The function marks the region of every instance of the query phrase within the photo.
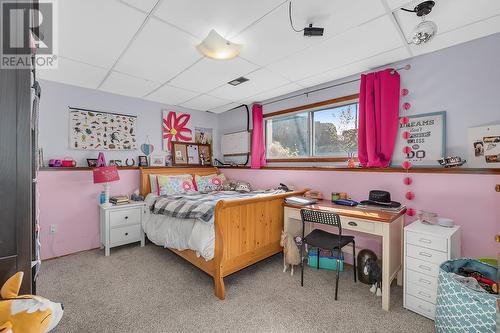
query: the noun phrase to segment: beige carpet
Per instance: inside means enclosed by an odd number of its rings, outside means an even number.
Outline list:
[[[402,308],[402,287],[392,286],[392,311],[386,312],[381,309],[381,300],[369,292],[369,286],[353,282],[352,270],[349,266],[341,275],[339,290],[339,301],[334,301],[335,272],[309,269],[305,270],[305,287],[300,288],[300,274],[282,273],[282,255],[277,255],[226,278],[226,300],[221,301],[214,297],[212,278],[179,257],[165,249],[150,244],[143,248],[135,245],[112,249],[110,257],[104,257],[103,251],[95,250],[43,262],[38,282],[38,293],[55,301],[63,302],[65,310],[64,317],[54,332],[213,332],[217,331],[246,332],[433,332],[433,322]]]

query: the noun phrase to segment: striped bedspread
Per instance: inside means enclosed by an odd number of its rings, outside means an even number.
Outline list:
[[[220,200],[231,200],[283,193],[281,190],[273,190],[271,191],[255,191],[247,193],[242,193],[231,191],[227,191],[213,192],[205,194],[196,193],[190,194],[160,196],[151,207],[151,211],[153,214],[157,214],[184,219],[198,219],[207,223],[213,223],[213,218],[216,204]]]

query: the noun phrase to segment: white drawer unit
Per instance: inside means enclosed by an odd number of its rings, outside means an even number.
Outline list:
[[[416,221],[404,228],[404,307],[431,319],[435,318],[435,308],[437,292],[439,265],[447,260],[460,257],[460,227],[456,226],[451,228],[447,228],[436,225],[430,225],[424,224],[419,221]]]
[[[145,207],[144,202],[133,202],[128,204],[106,207],[100,206],[100,228],[101,248],[105,248],[105,255],[110,256],[110,248],[135,242],[140,242],[141,246],[144,246],[145,237],[142,227],[142,220]]]

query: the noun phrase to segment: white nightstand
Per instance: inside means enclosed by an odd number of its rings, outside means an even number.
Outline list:
[[[146,203],[142,202],[133,202],[123,205],[116,205],[108,207],[100,206],[100,236],[101,248],[105,247],[105,255],[109,256],[111,247],[113,247],[140,241],[141,247],[144,246],[145,238],[142,226],[142,219]]]

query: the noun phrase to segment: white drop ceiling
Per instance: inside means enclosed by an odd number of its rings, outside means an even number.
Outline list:
[[[436,0],[436,6],[428,18],[438,24],[438,34],[428,45],[416,46],[407,44],[413,28],[421,21],[414,14],[401,11],[401,7],[412,8],[421,1],[391,0],[352,0],[348,1],[318,0],[293,0],[293,17],[295,26],[301,28],[311,23],[325,28],[325,36],[308,38],[291,30],[288,15],[288,0],[181,0],[62,0],[58,2],[58,48],[59,66],[55,70],[39,70],[39,76],[44,79],[205,111],[221,113],[241,104],[260,101],[347,76],[408,58],[500,32],[500,0]],[[213,29],[232,41],[244,45],[240,57],[230,60],[214,60],[202,56],[195,47]],[[244,75],[251,80],[237,86],[230,86],[227,82]]]

